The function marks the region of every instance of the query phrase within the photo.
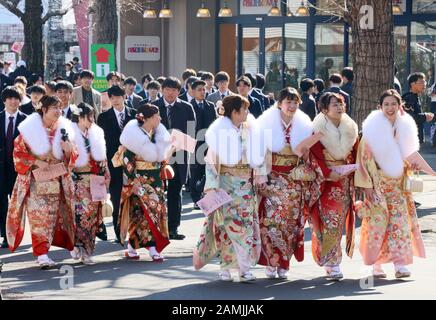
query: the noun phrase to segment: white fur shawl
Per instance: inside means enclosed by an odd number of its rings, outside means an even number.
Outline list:
[[[220,164],[231,166],[235,166],[243,159],[242,154],[243,146],[240,137],[235,130],[233,125],[230,119],[226,117],[222,117],[215,120],[208,129],[205,135],[206,142],[210,149],[218,158]],[[246,141],[245,148],[245,155],[249,165],[253,168],[261,166],[265,159],[265,148],[262,142],[259,128],[255,119],[250,113],[243,125],[242,135]]]
[[[286,139],[282,123],[281,115],[281,111],[276,105],[267,110],[256,120],[263,136],[266,139],[265,143],[267,148],[272,152],[279,152],[285,148],[286,144]],[[302,111],[298,109],[297,110],[293,117],[290,135],[291,148],[295,150],[298,145],[305,139],[312,135],[313,127],[309,116]]]
[[[46,155],[51,151],[56,159],[63,160],[63,151],[60,143],[62,136],[60,132],[62,128],[65,129],[68,134],[69,139],[73,144],[75,141],[75,134],[71,122],[67,119],[61,116],[57,123],[57,127],[52,146],[49,141],[49,137],[46,129],[43,125],[42,118],[38,113],[33,113],[24,120],[18,127],[18,128],[25,142],[30,148],[32,153],[37,156],[42,156]]]
[[[120,137],[120,143],[133,153],[140,157],[145,161],[150,162],[160,162],[164,160],[171,148],[171,137],[169,133],[163,125],[160,123],[155,132],[155,139],[156,143],[152,143],[146,133],[140,128],[136,119],[133,119],[126,125]]]
[[[330,154],[336,160],[345,160],[351,151],[358,137],[358,126],[347,114],[343,114],[339,127],[336,127],[322,112],[315,117],[313,122],[314,132],[322,132],[324,135],[320,141]]]
[[[92,159],[96,161],[102,161],[106,160],[106,144],[104,135],[104,131],[98,126],[96,124],[92,124],[92,125],[88,130],[88,134]],[[80,129],[76,123],[73,123],[72,125],[75,132],[75,140],[78,150],[79,155],[75,165],[78,169],[87,165],[89,161],[89,156],[85,146],[85,141],[83,137]]]
[[[419,150],[418,130],[414,119],[408,114],[401,115],[398,113],[394,126],[390,122],[385,116],[381,110],[372,111],[363,124],[363,137],[380,168],[390,177],[397,178],[403,174],[404,166],[404,160],[413,153]],[[396,135],[394,138],[394,129],[396,129]]]

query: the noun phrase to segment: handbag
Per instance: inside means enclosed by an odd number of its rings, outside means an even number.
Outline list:
[[[408,192],[413,192],[418,193],[423,192],[424,186],[423,180],[420,178],[419,173],[415,172],[412,174],[407,173],[404,179],[404,190]]]
[[[160,174],[161,181],[162,180],[169,180],[173,179],[175,174],[173,168],[169,165],[165,163],[162,163]]]
[[[297,181],[303,181],[307,182],[314,181],[316,178],[316,174],[314,170],[308,165],[307,165],[305,161],[300,158],[298,158],[297,166],[293,168],[289,174],[289,176],[292,180]]]
[[[110,199],[110,194],[108,194],[107,197],[107,199],[103,202],[102,207],[102,214],[103,218],[112,217],[113,211],[113,205]]]

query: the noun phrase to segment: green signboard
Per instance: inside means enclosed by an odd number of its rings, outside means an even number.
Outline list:
[[[93,88],[98,91],[103,91],[107,89],[108,85],[106,79],[107,74],[115,70],[115,63],[114,44],[91,44],[91,62],[92,70],[95,74],[95,78],[93,84]]]

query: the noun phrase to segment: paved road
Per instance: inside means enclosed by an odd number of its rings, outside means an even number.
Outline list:
[[[153,263],[145,250],[141,251],[142,255],[140,261],[124,261],[123,250],[120,245],[109,242],[98,241],[95,261],[99,263],[93,266],[85,266],[73,261],[66,250],[52,248],[51,257],[60,264],[56,268],[46,271],[39,270],[31,253],[30,237],[27,232],[23,244],[15,254],[10,254],[2,248],[0,253],[5,264],[1,284],[3,299],[179,299],[184,300],[207,299],[382,299],[436,299],[436,177],[425,176],[425,191],[415,197],[422,205],[418,210],[428,257],[424,259],[416,259],[411,269],[413,273],[409,280],[395,280],[393,266],[385,267],[389,277],[384,280],[376,280],[368,285],[364,280],[369,270],[363,267],[362,260],[357,247],[353,259],[344,256],[342,267],[345,278],[342,282],[335,283],[325,280],[323,269],[314,264],[311,254],[311,247],[308,229],[306,229],[305,260],[301,263],[292,260],[289,280],[266,280],[263,267],[255,267],[254,272],[258,278],[256,282],[247,284],[218,282],[216,277],[219,267],[216,260],[200,271],[195,271],[192,266],[192,250],[198,238],[203,220],[202,212],[193,210],[189,197],[185,197],[181,231],[187,238],[182,241],[173,241],[164,252],[166,259],[163,263]],[[436,168],[436,153],[427,148],[425,158]],[[113,234],[109,219],[107,221],[109,236],[113,240]],[[357,245],[360,227],[357,231]]]

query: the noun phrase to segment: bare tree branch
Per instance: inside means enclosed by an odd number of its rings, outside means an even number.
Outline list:
[[[24,15],[24,14],[19,8],[18,10],[18,5],[20,1],[21,0],[0,0],[0,5],[2,5],[9,11],[21,19]]]
[[[63,16],[68,13],[68,12],[72,7],[71,5],[70,7],[60,10],[53,11],[47,12],[43,18],[42,19],[42,23],[45,24],[51,17],[58,16]]]

